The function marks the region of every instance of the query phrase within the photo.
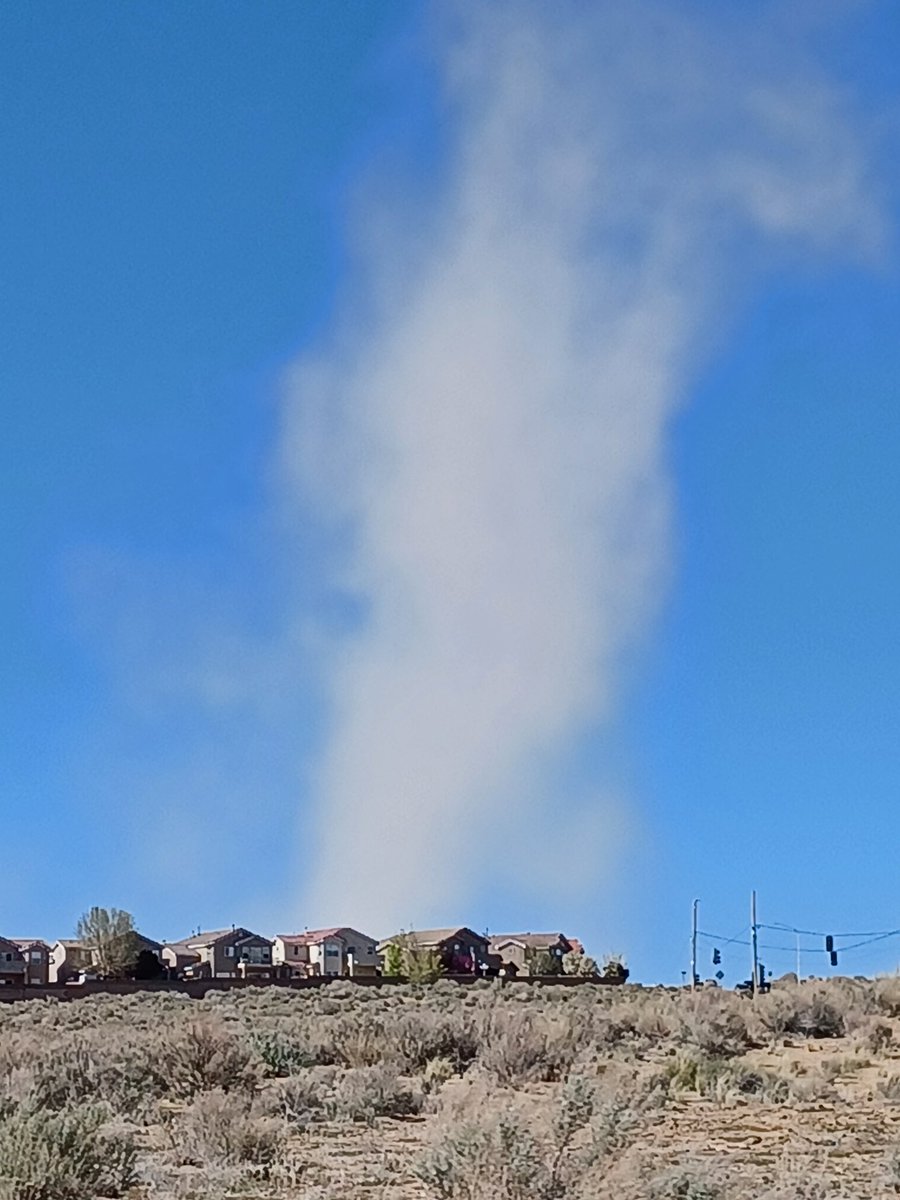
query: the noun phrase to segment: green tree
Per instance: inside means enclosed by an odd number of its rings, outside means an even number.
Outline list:
[[[621,980],[622,982],[626,981],[630,973],[626,965],[624,956],[618,953],[604,955],[602,966],[600,973],[604,978]]]
[[[384,971],[387,976],[401,978],[405,978],[404,963],[404,955],[402,946],[396,942],[392,942],[386,947],[384,958]]]
[[[94,965],[101,976],[114,978],[126,975],[133,967],[138,955],[139,946],[131,913],[113,908],[93,907],[82,915],[77,924],[76,936],[92,953]]]
[[[406,978],[412,983],[433,983],[443,974],[443,966],[440,957],[434,949],[421,947],[416,940],[414,934],[408,934],[405,949],[405,961],[404,965]]]
[[[573,951],[564,955],[562,962],[564,973],[568,975],[587,976],[596,976],[598,972],[597,963],[593,958],[582,953]]]
[[[530,975],[559,975],[563,970],[562,959],[549,951],[530,948],[526,952],[526,961]]]
[[[434,949],[421,947],[416,938],[414,931],[402,933],[390,943],[385,952],[385,973],[390,976],[395,976],[418,984],[434,982],[443,972],[443,966],[440,957]]]

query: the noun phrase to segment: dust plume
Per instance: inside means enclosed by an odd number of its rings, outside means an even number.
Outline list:
[[[319,843],[309,860],[303,919],[351,920],[380,933],[411,923],[459,919],[498,843],[512,860],[533,852],[534,833],[564,822],[573,841],[582,841],[558,782],[568,755],[615,711],[623,661],[660,606],[670,565],[670,492],[665,445],[670,420],[763,269],[831,252],[871,258],[882,234],[863,138],[846,99],[814,68],[807,43],[816,34],[780,11],[757,9],[744,20],[726,6],[610,2],[441,6],[431,27],[449,141],[439,183],[379,208],[357,206],[349,235],[357,251],[343,308],[329,336],[294,365],[287,388],[279,463],[286,493],[305,515],[327,513],[335,537],[334,582],[358,598],[360,618],[345,636],[321,642],[329,702],[328,729],[314,781]],[[597,799],[591,853],[603,854],[605,800]]]

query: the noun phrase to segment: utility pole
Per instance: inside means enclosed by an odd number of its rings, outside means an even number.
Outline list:
[[[699,899],[694,899],[692,907],[692,925],[691,948],[691,991],[695,990],[697,979],[697,947],[698,925],[698,911]]]
[[[795,930],[796,946],[796,972],[798,983],[801,978],[801,959],[800,936],[799,931]]]
[[[752,958],[751,993],[754,998],[757,994],[759,984],[758,963],[758,938],[757,915],[757,896],[755,888],[751,893],[751,936]]]

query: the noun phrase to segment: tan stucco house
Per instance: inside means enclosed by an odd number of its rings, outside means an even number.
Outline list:
[[[92,949],[84,943],[75,939],[60,939],[53,944],[50,954],[49,967],[49,983],[54,984],[63,984],[78,978],[82,972],[90,972],[94,964],[94,955]]]
[[[226,979],[252,976],[271,977],[273,973],[272,943],[267,939],[242,927],[232,927],[225,930],[201,931],[175,942],[168,942],[163,945],[161,955],[164,965],[172,971],[189,978],[205,978]]]
[[[273,961],[288,968],[293,977],[324,976],[372,976],[377,973],[378,965],[377,943],[375,939],[351,927],[332,927],[327,929],[307,930],[302,933],[277,935],[273,942]]]
[[[490,938],[490,950],[492,954],[499,957],[505,967],[512,964],[515,974],[530,975],[533,957],[538,954],[550,955],[558,964],[557,973],[562,973],[562,958],[574,948],[572,942],[561,933],[532,933],[493,934]]]

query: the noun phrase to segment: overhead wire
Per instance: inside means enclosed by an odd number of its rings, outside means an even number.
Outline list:
[[[840,934],[828,935],[814,931],[796,929],[790,926],[759,923],[758,928],[781,932],[791,932],[805,936],[817,936],[822,937],[831,936],[836,940],[842,937],[855,937],[862,939],[848,945],[835,946],[835,950],[844,953],[895,937],[900,936],[900,928],[866,934]],[[722,945],[737,944],[748,947],[752,944],[750,939],[739,936],[729,938],[707,931],[697,930],[698,936],[708,939]],[[795,954],[798,947],[758,943],[758,949]],[[799,948],[802,954],[831,954],[828,948],[802,945]]]

